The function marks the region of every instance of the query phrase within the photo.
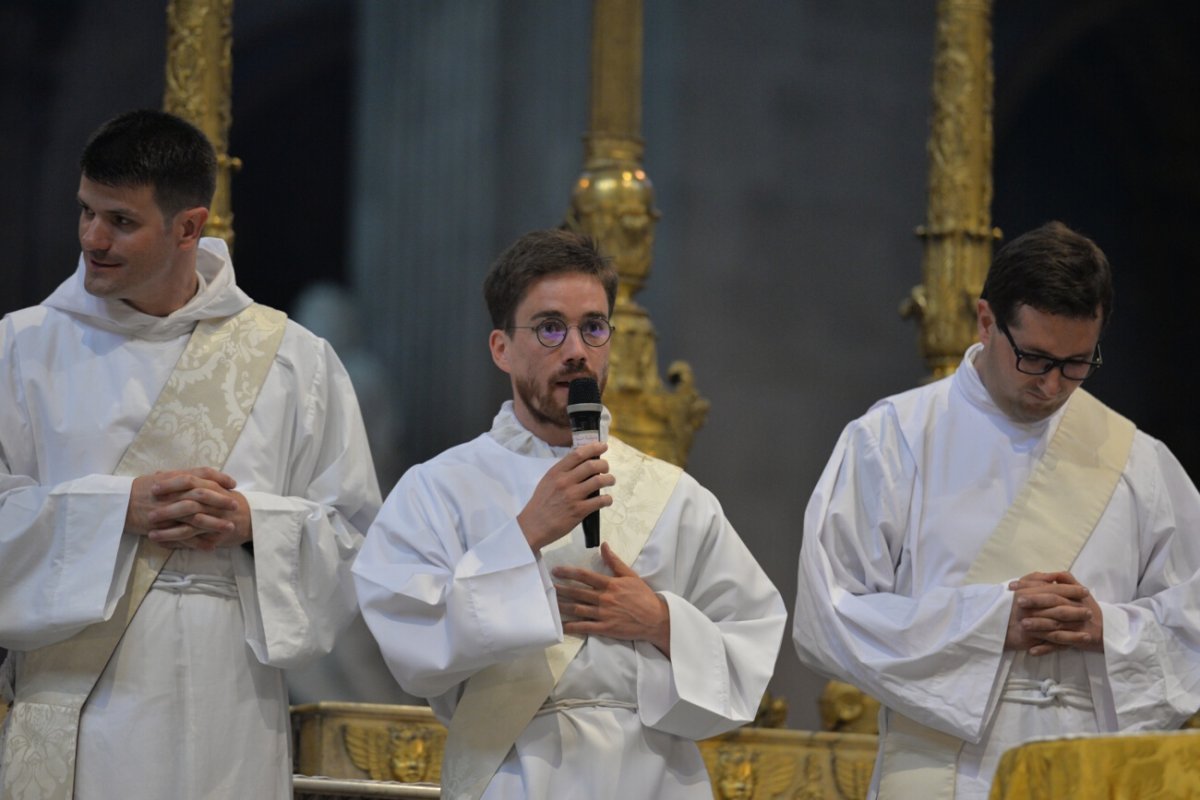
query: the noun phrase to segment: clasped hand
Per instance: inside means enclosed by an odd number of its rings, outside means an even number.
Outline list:
[[[670,658],[670,623],[669,608],[665,600],[656,594],[650,586],[614,553],[606,542],[601,547],[601,556],[614,575],[609,576],[582,568],[565,566],[554,568],[554,578],[575,583],[555,583],[564,633],[582,635],[598,635],[630,641],[648,641]]]
[[[1030,655],[1037,656],[1068,648],[1099,652],[1103,652],[1103,625],[1101,608],[1087,588],[1081,584],[1068,572],[1041,573],[1034,572],[1010,583],[1009,588],[1015,592],[1006,635],[1005,649],[1027,650]]]
[[[234,478],[213,468],[202,468],[158,472],[135,478],[131,489],[125,527],[129,533],[144,536],[169,548],[211,550],[243,544],[252,538],[251,521],[248,503],[242,494],[233,490],[236,485]]]

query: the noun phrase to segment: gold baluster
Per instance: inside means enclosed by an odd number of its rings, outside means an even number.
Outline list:
[[[923,243],[922,282],[901,305],[901,315],[920,322],[920,349],[934,380],[953,373],[965,349],[977,339],[975,307],[990,261],[993,242],[1001,232],[991,226],[993,128],[992,124],[993,80],[990,16],[992,0],[938,0],[933,83],[933,108],[928,151],[930,164],[927,222],[916,230]]]
[[[232,172],[241,168],[241,160],[228,155],[228,134],[232,120],[232,18],[233,0],[170,0],[167,9],[168,30],[164,110],[188,120],[208,136],[216,151],[218,162],[217,186],[205,231],[207,235],[223,238],[232,249],[234,236],[230,189]]]
[[[658,375],[655,329],[647,311],[632,299],[643,287],[651,267],[654,227],[661,213],[654,206],[653,186],[642,167],[644,144],[640,136],[641,114],[643,26],[642,0],[595,0],[593,13],[590,114],[589,132],[585,136],[585,166],[573,190],[567,221],[571,228],[595,237],[604,253],[613,258],[621,279],[613,315],[614,335],[610,359],[610,376],[604,399],[614,416],[614,434],[645,452],[684,466],[696,430],[702,425],[710,404],[696,392],[690,365],[677,360],[668,369],[669,390]]]

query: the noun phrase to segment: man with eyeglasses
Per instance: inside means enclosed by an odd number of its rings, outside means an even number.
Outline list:
[[[1200,495],[1168,449],[1079,388],[1102,364],[1099,341],[1113,309],[1108,259],[1092,241],[1055,221],[1019,237],[997,252],[976,308],[979,336],[952,377],[882,400],[844,431],[806,510],[793,638],[802,661],[823,673],[852,683],[882,702],[881,742],[870,796],[984,798],[1003,751],[1039,736],[1176,728],[1200,706],[1200,583]]]
[[[495,327],[488,340],[493,361],[510,379],[513,400],[505,402],[488,432],[408,471],[388,498],[353,569],[363,614],[403,689],[426,698],[449,729],[442,775],[443,798],[712,798],[705,765],[694,742],[752,721],[775,664],[786,614],[779,594],[726,520],[715,498],[685,473],[612,438],[573,449],[567,406],[569,381],[582,376],[606,382],[617,274],[589,238],[557,229],[524,235],[498,258],[485,279],[484,294]],[[600,510],[602,546],[588,550],[579,522]],[[604,411],[600,427],[606,434],[610,419]]]

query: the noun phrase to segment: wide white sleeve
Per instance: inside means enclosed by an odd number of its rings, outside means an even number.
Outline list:
[[[1145,437],[1151,452],[1130,470],[1135,495],[1141,491],[1144,505],[1138,509],[1139,543],[1142,556],[1135,598],[1127,602],[1100,602],[1104,629],[1103,673],[1118,730],[1146,730],[1175,728],[1200,707],[1200,496],[1180,464],[1162,443]]]
[[[86,477],[53,486],[38,486],[26,477],[8,473],[0,451],[0,588],[0,647],[12,650],[30,650],[64,640],[87,626],[108,618],[124,591],[136,543],[122,536],[131,480],[99,475]]]
[[[786,611],[781,596],[723,514],[715,498],[684,475],[659,523],[677,528],[662,540],[674,542],[674,591],[660,591],[670,610],[670,659],[647,641],[634,642],[637,658],[637,706],[644,726],[694,740],[717,735],[753,720],[774,669],[786,624]],[[659,539],[654,535],[646,545],[648,561],[656,561]],[[657,576],[643,576],[654,586]]]
[[[405,691],[424,698],[444,694],[480,670],[532,648],[542,649],[563,640],[554,586],[545,567],[526,542],[514,514],[496,513],[494,506],[509,498],[487,498],[495,490],[480,478],[465,509],[455,509],[441,487],[427,477],[427,465],[417,465],[401,478],[372,526],[352,572],[365,621],[378,642],[389,669]]]
[[[980,740],[994,704],[1012,595],[1004,585],[902,587],[903,579],[920,580],[920,552],[911,548],[910,510],[920,477],[890,409],[884,407],[851,424],[845,429],[812,495],[805,514],[793,632],[794,643],[802,662],[828,676],[850,682],[891,708],[922,723],[972,742]],[[937,536],[953,536],[954,531],[920,531],[921,546],[937,546]]]
[[[258,487],[244,492],[252,513],[253,559],[234,559],[249,645],[262,663],[282,668],[296,667],[330,651],[338,634],[351,620],[357,608],[350,572],[353,559],[380,504],[379,491],[363,423],[349,376],[327,343],[310,336],[315,370],[310,383],[294,388],[303,399],[291,441],[274,443],[281,457],[287,459],[285,487]]]
[[[28,650],[64,640],[85,627],[109,617],[123,592],[135,549],[122,535],[132,479],[92,474],[54,485],[40,485],[36,475],[37,454],[30,415],[21,388],[20,370],[7,320],[0,324],[0,646],[12,650]]]

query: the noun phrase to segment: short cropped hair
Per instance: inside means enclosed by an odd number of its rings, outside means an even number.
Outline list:
[[[90,180],[111,187],[151,186],[159,209],[168,221],[184,209],[210,206],[215,191],[217,166],[215,151],[205,134],[188,122],[165,112],[153,110],[135,110],[118,116],[105,123],[91,136],[84,149],[80,161],[81,173]]]
[[[547,275],[568,272],[578,272],[597,277],[604,289],[607,297],[610,316],[614,306],[618,280],[618,275],[609,258],[601,255],[595,241],[591,237],[564,229],[548,229],[527,233],[505,250],[491,266],[483,284],[484,298],[495,329],[508,331],[515,323],[515,311],[532,283]]]
[[[1061,222],[1052,221],[1022,235],[1003,246],[996,254],[987,275],[980,299],[986,300],[999,323],[1008,328],[1022,304],[1044,313],[1076,319],[1095,319],[1099,310],[1103,330],[1110,320],[1113,304],[1112,271],[1106,256],[1092,240],[1074,231]]]

